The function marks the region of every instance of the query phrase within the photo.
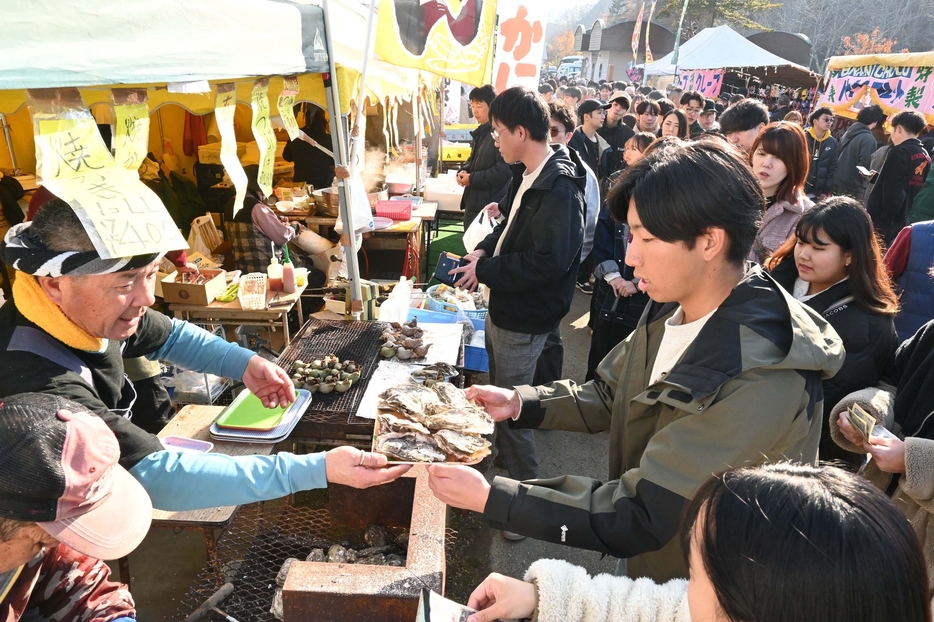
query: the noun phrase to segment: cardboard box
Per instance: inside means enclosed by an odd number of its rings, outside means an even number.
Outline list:
[[[225,291],[227,286],[224,270],[202,270],[201,274],[212,277],[207,281],[198,285],[175,282],[180,273],[174,272],[162,280],[162,291],[165,302],[206,306],[213,302],[217,296]]]

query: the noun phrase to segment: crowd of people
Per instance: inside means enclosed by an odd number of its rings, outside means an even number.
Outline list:
[[[469,387],[466,394],[495,419],[495,458],[509,475],[487,481],[486,466],[439,464],[428,467],[430,489],[444,503],[477,513],[512,541],[529,537],[617,557],[616,576],[593,576],[561,560],[537,560],[522,581],[492,574],[470,596],[474,622],[527,617],[543,620],[693,620],[845,620],[931,622],[930,591],[934,567],[934,322],[934,222],[915,219],[931,162],[924,117],[905,111],[888,119],[877,106],[866,107],[839,142],[832,136],[833,110],[817,107],[804,127],[796,120],[772,119],[766,105],[745,96],[725,107],[695,91],[643,92],[623,83],[603,84],[595,93],[545,83],[537,92],[517,86],[498,94],[488,85],[469,93],[476,120],[471,158],[459,173],[466,224],[484,210],[499,223],[452,274],[469,291],[484,285],[489,298],[486,337],[491,385]],[[16,271],[12,299],[0,308],[0,614],[8,622],[39,617],[63,622],[120,621],[135,618],[133,599],[100,562],[133,551],[147,532],[152,508],[174,511],[245,504],[339,483],[363,488],[392,481],[407,470],[378,455],[345,446],[309,455],[239,456],[166,452],[157,437],[138,426],[167,404],[138,400],[124,361],[145,357],[240,380],[269,407],[296,399],[287,373],[252,352],[151,309],[159,254],[103,259],[71,206],[51,196],[30,220],[11,227],[2,244],[3,261]],[[540,480],[535,429],[610,434],[607,478],[598,480],[569,474]],[[566,380],[560,327],[577,289],[590,295],[592,336],[586,383]],[[268,217],[257,193],[239,221],[275,241],[299,233]],[[866,438],[848,417],[855,404],[890,434]],[[891,126],[891,145],[879,147],[872,131]]]

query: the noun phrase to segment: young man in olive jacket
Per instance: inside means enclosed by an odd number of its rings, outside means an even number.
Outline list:
[[[460,275],[456,285],[474,290],[480,282],[489,288],[489,312],[485,332],[492,384],[507,387],[530,383],[547,337],[570,310],[584,233],[584,195],[586,183],[585,170],[577,154],[561,146],[549,144],[550,118],[548,106],[537,94],[526,88],[514,87],[497,96],[490,108],[494,137],[505,159],[514,162],[512,183],[506,196],[497,207],[506,218],[466,257],[467,265],[451,272]],[[536,478],[538,471],[533,432],[498,424],[495,442],[512,478],[520,479]]]
[[[486,85],[472,89],[469,95],[471,109],[480,126],[471,132],[471,154],[461,170],[457,174],[456,179],[458,184],[464,187],[460,209],[464,211],[464,228],[468,228],[486,204],[500,201],[505,195],[511,176],[509,165],[504,160],[492,136],[492,129],[489,118],[490,106],[496,95],[492,85]]]
[[[743,262],[754,240],[764,199],[751,170],[734,150],[715,141],[699,141],[685,146],[660,149],[627,171],[608,200],[613,215],[630,226],[633,237],[625,259],[640,280],[639,288],[652,298],[634,332],[607,355],[597,368],[596,379],[581,386],[565,380],[538,387],[472,387],[467,391],[495,419],[515,429],[561,429],[587,433],[610,432],[609,482],[568,475],[526,483],[499,477],[491,484],[468,467],[440,465],[429,466],[430,486],[438,498],[454,506],[482,512],[490,525],[540,539],[627,558],[629,577],[647,576],[659,582],[688,575],[677,534],[683,508],[710,474],[734,467],[781,461],[816,463],[822,412],[822,378],[835,375],[843,363],[844,351],[839,337],[821,317],[792,298],[760,268]]]

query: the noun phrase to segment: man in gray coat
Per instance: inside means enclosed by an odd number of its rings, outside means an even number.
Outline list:
[[[857,120],[845,133],[840,144],[837,166],[833,182],[833,191],[835,195],[846,195],[861,201],[865,193],[868,179],[857,170],[857,165],[871,171],[871,157],[879,146],[872,130],[884,123],[887,116],[879,105],[864,107],[858,114]]]

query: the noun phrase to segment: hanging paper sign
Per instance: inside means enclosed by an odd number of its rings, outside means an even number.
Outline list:
[[[128,170],[118,165],[107,149],[99,133],[95,122],[76,89],[42,89],[29,91],[33,113],[38,174],[44,187],[71,206],[80,219],[96,250],[104,258],[118,258],[187,248],[187,244],[159,197],[139,180],[136,170]]]
[[[826,106],[855,118],[857,110],[849,111],[856,104],[860,102],[866,105],[879,104],[888,115],[902,111],[915,111],[924,115],[929,123],[934,123],[934,66],[896,66],[881,64],[873,64],[840,68],[831,70],[819,105]]]
[[[548,14],[548,8],[546,3],[527,0],[500,0],[498,4],[499,21],[496,52],[494,57],[493,76],[496,92],[500,93],[513,86],[524,86],[533,90],[538,86],[541,63],[545,44],[544,37]]]
[[[293,76],[287,76],[283,78],[283,88],[277,100],[277,107],[279,112],[279,116],[290,140],[296,140],[299,136],[300,130],[294,114],[294,108],[295,98],[299,91],[299,85],[297,77]]]
[[[653,0],[651,6],[647,24],[646,23],[645,44],[646,48],[645,55],[645,60],[646,64],[654,62],[654,58],[650,48],[650,29],[656,5],[656,0]]]
[[[493,0],[433,0],[429,2],[416,2],[409,0],[383,0],[379,7],[375,51],[378,59],[398,66],[422,69],[444,77],[478,86],[488,81],[491,74],[493,55],[493,37],[497,3]]]
[[[128,170],[137,171],[148,153],[150,121],[146,89],[112,89],[112,95],[115,115],[114,158],[119,165]]]
[[[272,196],[273,192],[272,183],[276,144],[276,138],[270,120],[270,107],[268,97],[268,79],[260,79],[255,82],[251,95],[252,121],[252,128],[259,150],[259,162],[258,183],[265,196]]]
[[[234,185],[236,193],[233,209],[234,216],[242,208],[246,193],[247,185],[247,179],[246,174],[237,156],[237,145],[234,124],[234,119],[236,104],[236,86],[231,83],[218,85],[215,100],[215,118],[221,138],[221,146],[220,159],[227,173]]]
[[[698,91],[707,98],[715,98],[719,96],[723,81],[724,72],[721,68],[714,70],[701,70],[679,71],[678,76],[681,88],[685,91]]]
[[[639,38],[644,15],[645,3],[643,2],[634,27],[631,44],[634,62],[638,62],[638,58]]]

